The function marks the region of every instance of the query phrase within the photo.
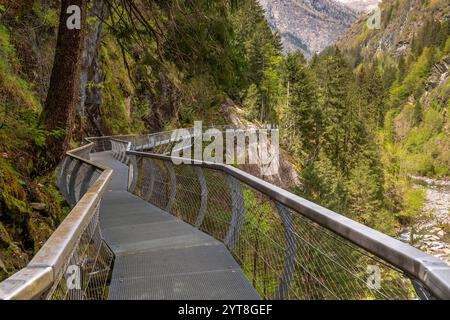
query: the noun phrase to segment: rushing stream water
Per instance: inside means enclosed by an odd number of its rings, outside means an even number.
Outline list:
[[[445,261],[450,265],[450,234],[449,230],[450,226],[450,180],[437,180],[425,177],[421,177],[413,176],[412,178],[416,186],[424,186],[426,189],[426,196],[423,210],[426,217],[422,219],[413,226],[402,231],[400,235],[400,240],[411,243],[415,246]]]

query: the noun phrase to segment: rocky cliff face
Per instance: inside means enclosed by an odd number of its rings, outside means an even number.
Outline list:
[[[294,51],[299,49],[304,53],[306,57],[311,57],[314,53],[319,52],[334,42],[343,35],[357,17],[358,13],[346,6],[331,0],[259,0],[266,12],[266,16],[272,28],[279,33],[282,37],[284,48],[286,52]]]
[[[91,135],[98,136],[104,134],[104,125],[101,116],[102,94],[101,85],[105,80],[105,76],[102,65],[100,49],[102,37],[102,24],[100,19],[96,19],[89,25],[89,29],[86,35],[83,56],[80,78],[80,100],[77,109],[78,113],[85,117],[89,124],[87,127],[87,135]],[[99,17],[103,20],[106,19],[108,14],[104,0],[93,1],[92,7],[89,13],[89,17]]]
[[[376,54],[380,53],[397,57],[401,56],[405,56],[410,52],[414,37],[418,35],[425,22],[431,18],[435,21],[442,21],[449,20],[450,16],[450,7],[447,1],[438,0],[431,4],[427,4],[422,0],[410,0],[406,1],[383,1],[378,4],[381,10],[381,28],[377,30],[367,30],[366,26],[367,20],[369,15],[362,15],[348,30],[346,34],[338,41],[337,45],[344,50],[360,51],[357,55],[361,58],[368,60],[372,59]],[[429,35],[435,37],[438,35]]]

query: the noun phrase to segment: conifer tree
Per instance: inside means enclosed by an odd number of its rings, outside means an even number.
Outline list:
[[[284,73],[286,78],[285,81],[289,86],[289,95],[287,103],[286,117],[291,129],[297,133],[290,140],[290,144],[296,146],[295,152],[301,156],[300,159],[309,164],[317,159],[320,148],[320,139],[322,127],[322,114],[319,105],[319,98],[317,90],[317,83],[314,75],[308,66],[304,57],[299,51],[288,55],[285,60]]]

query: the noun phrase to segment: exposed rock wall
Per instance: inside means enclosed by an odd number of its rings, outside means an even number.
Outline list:
[[[310,57],[315,53],[321,51],[335,42],[338,38],[344,34],[358,15],[355,11],[345,6],[330,0],[259,0],[266,12],[266,16],[272,28],[282,36],[283,45],[286,52],[294,51],[299,49],[304,53],[306,57]]]
[[[101,54],[100,49],[103,29],[101,21],[107,18],[108,12],[104,0],[94,0],[92,7],[89,13],[89,17],[95,16],[101,18],[90,20],[94,22],[89,24],[89,30],[85,38],[85,43],[81,73],[80,78],[80,100],[77,109],[78,113],[87,120],[86,134],[91,135],[102,135],[104,132],[104,126],[101,114],[101,108],[103,99],[102,92],[102,85],[105,79],[105,75],[103,69],[101,61]]]

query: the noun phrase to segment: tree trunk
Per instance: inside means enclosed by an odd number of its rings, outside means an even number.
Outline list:
[[[50,170],[55,168],[66,152],[70,142],[75,116],[77,99],[79,99],[80,93],[80,71],[86,24],[86,20],[87,0],[61,0],[61,8],[57,41],[53,66],[48,93],[40,120],[41,125],[47,130],[48,134],[46,140],[46,149],[42,155],[42,165],[39,170]],[[71,23],[76,19],[74,11],[67,12],[70,6],[77,6],[81,9],[80,18],[80,28],[74,27]]]

